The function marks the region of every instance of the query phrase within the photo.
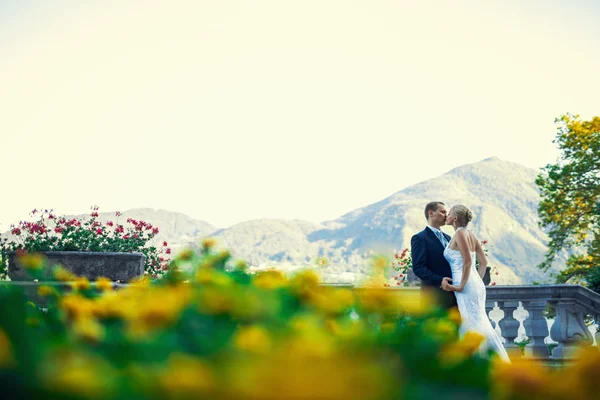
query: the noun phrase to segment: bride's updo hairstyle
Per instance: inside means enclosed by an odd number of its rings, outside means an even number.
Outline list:
[[[472,219],[473,218],[472,213],[468,208],[462,205],[456,205],[452,207],[453,211],[458,220],[457,221],[457,225],[461,227],[466,227],[468,224]]]

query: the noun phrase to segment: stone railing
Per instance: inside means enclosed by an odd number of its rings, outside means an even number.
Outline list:
[[[523,322],[526,336],[530,339],[530,343],[525,347],[525,355],[537,358],[570,359],[576,345],[586,345],[590,346],[594,343],[594,339],[585,322],[585,317],[592,318],[597,324],[600,320],[600,294],[579,285],[535,285],[533,286],[496,286],[487,288],[487,298],[486,309],[489,315],[496,306],[505,314],[498,322],[502,335],[506,340],[504,346],[512,356],[520,356],[520,350],[515,342],[520,326],[520,321],[515,317],[517,313],[523,314],[523,310],[529,314]],[[542,313],[546,310],[548,304],[555,312],[555,317],[550,328],[548,322]],[[548,337],[559,345],[552,352],[552,357],[548,356],[548,346],[544,341]]]
[[[567,360],[571,358],[573,351],[577,345],[592,345],[595,341],[584,319],[591,318],[596,323],[600,322],[600,295],[580,285],[529,285],[525,286],[486,286],[487,292],[486,310],[494,329],[498,324],[502,335],[505,340],[504,345],[511,358],[521,357],[521,347],[514,342],[519,336],[519,330],[524,330],[525,335],[530,339],[530,343],[525,346],[525,356],[545,360]],[[555,318],[549,321],[543,316],[548,304],[555,312]],[[549,346],[544,340],[549,337],[557,345],[549,356]],[[419,291],[417,286],[407,288],[390,288],[386,290],[413,291]],[[595,336],[600,340],[600,330]]]

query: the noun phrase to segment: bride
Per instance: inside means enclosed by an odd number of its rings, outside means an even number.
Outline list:
[[[444,256],[450,264],[452,272],[452,284],[449,289],[454,291],[462,321],[460,329],[461,336],[468,331],[472,331],[482,334],[485,338],[481,348],[482,353],[486,353],[489,348],[497,353],[503,361],[511,362],[499,336],[491,325],[485,309],[486,291],[482,278],[485,273],[487,265],[487,259],[478,239],[473,232],[467,229],[467,225],[472,219],[472,212],[463,205],[455,205],[450,211],[445,222],[455,228],[455,233],[452,239],[444,251]],[[476,258],[480,260],[479,271],[475,269]]]

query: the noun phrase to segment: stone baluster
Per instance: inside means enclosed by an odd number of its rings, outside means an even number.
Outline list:
[[[600,350],[600,315],[595,315],[594,320],[596,327],[596,331],[594,337],[595,337],[596,345],[597,349]]]
[[[528,311],[529,315],[527,319],[523,323],[527,337],[532,341],[525,347],[525,355],[527,356],[539,358],[549,358],[548,346],[545,344],[544,339],[549,335],[548,325],[543,313],[546,308],[546,299],[542,300],[537,300],[523,301],[522,303],[524,308]]]
[[[593,339],[584,321],[584,313],[573,300],[564,299],[549,301],[556,311],[556,317],[550,331],[551,338],[560,344],[552,351],[552,358],[564,359],[565,358],[571,358],[575,349],[578,344],[589,345],[593,344]]]
[[[486,301],[486,307],[485,305],[486,311],[486,313],[491,324],[494,329],[496,328],[496,322],[492,320],[490,316],[490,312],[494,309],[495,305],[495,302],[493,301]]]
[[[504,313],[504,317],[498,322],[501,329],[502,335],[506,340],[504,346],[510,358],[516,358],[521,357],[521,351],[519,346],[514,343],[515,340],[518,336],[518,330],[520,326],[520,322],[512,315],[519,305],[519,301],[498,301],[498,306]]]

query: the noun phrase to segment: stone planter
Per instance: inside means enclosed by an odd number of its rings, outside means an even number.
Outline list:
[[[100,277],[105,277],[115,281],[127,282],[137,277],[144,275],[145,254],[139,253],[111,252],[91,252],[69,251],[53,251],[49,252],[39,252],[47,257],[46,272],[49,277],[53,267],[59,265],[78,276],[85,277],[91,280],[94,280]],[[13,281],[32,280],[31,276],[19,264],[15,252],[9,254],[8,276]]]

